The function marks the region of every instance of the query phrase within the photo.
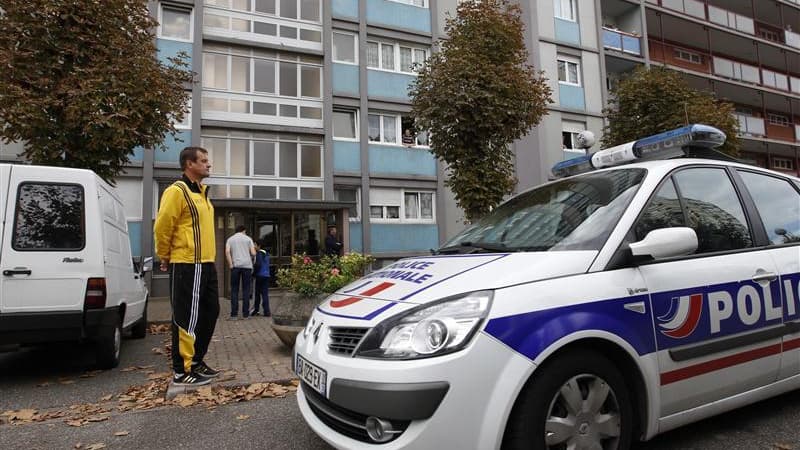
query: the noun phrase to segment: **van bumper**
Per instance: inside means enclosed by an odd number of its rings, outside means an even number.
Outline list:
[[[90,340],[99,336],[106,334],[116,326],[119,321],[119,306],[83,311],[67,311],[24,313],[8,313],[0,314],[0,344],[30,344],[50,342]]]

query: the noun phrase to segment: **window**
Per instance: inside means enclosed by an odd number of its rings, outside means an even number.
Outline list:
[[[421,7],[427,7],[427,0],[389,0],[399,3],[407,4],[409,5]]]
[[[398,132],[399,122],[397,116],[390,115],[370,114],[368,116],[368,127],[369,141],[390,144],[398,144]]]
[[[399,206],[374,205],[370,205],[370,218],[383,219],[399,219]]]
[[[377,68],[385,70],[394,71],[395,69],[395,45],[390,44],[367,41],[367,67],[372,68]]]
[[[576,21],[577,14],[576,13],[576,0],[554,0],[554,13],[555,17],[571,21]]]
[[[560,83],[580,86],[579,68],[579,64],[577,59],[559,56],[557,61],[558,65],[558,78]]]
[[[793,160],[789,158],[785,158],[773,157],[772,160],[772,168],[783,170],[794,170]]]
[[[781,43],[782,41],[780,36],[777,32],[767,29],[761,28],[757,30],[757,35],[762,38],[770,41],[777,42]]]
[[[649,232],[659,228],[680,227],[685,226],[685,221],[683,213],[672,179],[670,177],[661,187],[656,194],[651,200],[649,205],[644,209],[635,226],[635,235],[637,240],[641,240],[645,238]]]
[[[577,122],[566,121],[562,121],[562,149],[578,150],[582,150],[578,143],[578,135],[585,130],[585,124]]]
[[[433,207],[433,192],[414,192],[404,191],[404,215],[405,219],[433,220],[434,216]]]
[[[367,67],[405,73],[415,73],[418,66],[424,64],[427,59],[428,51],[423,49],[400,45],[390,44],[381,42],[367,41]]]
[[[334,110],[333,113],[333,137],[337,139],[347,139],[358,140],[357,129],[358,131],[357,122],[357,115],[356,111]]]
[[[401,144],[408,147],[415,146],[428,146],[428,131],[418,131],[414,123],[413,118],[406,116],[401,116]]]
[[[674,51],[674,55],[675,59],[681,60],[695,64],[703,64],[703,59],[701,55],[693,52],[688,51],[683,49],[675,48]]]
[[[333,53],[332,58],[334,62],[342,62],[346,63],[357,64],[357,56],[356,45],[357,47],[356,35],[347,33],[333,32]]]
[[[360,221],[360,189],[353,187],[338,187],[334,189],[334,199],[338,201],[355,202],[355,205],[349,208],[349,217],[350,221]]]
[[[14,225],[12,247],[17,251],[54,249],[61,250],[82,250],[85,244],[84,191],[81,185],[46,183],[23,183],[19,187]]]
[[[739,172],[747,189],[751,195],[764,225],[768,236],[772,244],[796,243],[800,242],[800,194],[785,180],[775,177],[740,170]]]
[[[192,11],[188,9],[184,9],[168,6],[162,4],[159,11],[160,15],[159,19],[158,36],[162,38],[191,42],[192,40]]]
[[[716,252],[751,247],[753,243],[741,204],[730,180],[724,169],[706,168],[693,168],[681,171],[674,175],[673,179],[680,190],[687,218],[688,226],[694,229],[698,238],[698,246],[697,253]]]
[[[785,127],[789,127],[790,122],[788,116],[778,114],[768,113],[768,120],[769,124],[779,126]]]

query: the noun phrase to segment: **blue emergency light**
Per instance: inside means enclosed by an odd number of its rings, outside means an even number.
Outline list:
[[[604,167],[609,167],[637,161],[641,161],[672,158],[686,155],[684,149],[692,147],[709,148],[715,148],[725,143],[726,135],[721,130],[707,125],[699,124],[693,124],[669,131],[606,149],[590,154],[563,161],[553,166],[552,171],[553,175],[558,178],[570,176]]]

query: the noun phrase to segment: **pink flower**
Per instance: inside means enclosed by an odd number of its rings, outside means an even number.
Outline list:
[[[303,263],[305,264],[309,264],[313,261],[307,256],[305,256],[303,260]]]
[[[334,267],[331,271],[332,275],[334,276],[338,276],[340,272],[339,269],[335,268]]]

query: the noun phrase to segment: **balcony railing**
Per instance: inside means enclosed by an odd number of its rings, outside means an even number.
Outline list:
[[[605,27],[603,29],[603,47],[639,56],[641,56],[641,50],[640,37],[617,30],[610,29]]]
[[[754,35],[755,33],[755,24],[753,19],[742,15],[731,12],[715,6],[709,5],[708,7],[709,21],[720,25]]]
[[[764,119],[739,113],[735,113],[734,116],[739,120],[740,135],[754,137],[766,137],[765,124]]]
[[[795,140],[799,142],[800,142],[800,125],[795,125]]]
[[[761,84],[758,67],[749,65],[718,57],[713,57],[713,73],[717,75],[732,79],[754,84]]]

